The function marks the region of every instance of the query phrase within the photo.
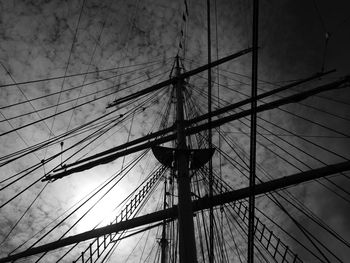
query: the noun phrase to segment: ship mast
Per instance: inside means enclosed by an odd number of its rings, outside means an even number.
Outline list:
[[[177,102],[176,109],[176,127],[177,139],[176,156],[175,154],[176,162],[177,179],[178,189],[178,211],[179,233],[179,253],[180,263],[191,262],[197,262],[196,255],[196,248],[194,230],[193,215],[190,183],[191,179],[189,173],[189,157],[186,144],[185,125],[183,106],[183,95],[182,93],[184,80],[181,78],[178,79],[175,85]],[[179,58],[177,55],[176,60],[176,67],[175,72],[177,78],[182,73],[179,65]]]
[[[254,263],[254,243],[259,243],[275,260],[281,258],[282,262],[301,262],[295,253],[287,260],[289,249],[276,235],[263,224],[255,214],[255,199],[257,195],[266,194],[305,182],[350,170],[350,161],[333,164],[268,181],[257,184],[256,170],[257,114],[269,110],[291,103],[298,102],[321,92],[350,86],[350,77],[312,89],[300,92],[258,105],[259,100],[329,73],[323,71],[307,79],[301,80],[265,93],[258,94],[258,58],[259,0],[252,0],[252,12],[253,16],[252,27],[252,47],[213,62],[211,60],[210,0],[207,0],[207,16],[208,64],[187,72],[180,65],[180,59],[178,54],[175,59],[174,74],[170,79],[124,97],[116,99],[108,108],[125,103],[170,85],[174,88],[176,100],[175,122],[173,126],[126,143],[66,165],[62,165],[53,169],[53,173],[46,176],[42,181],[54,181],[70,174],[87,170],[95,166],[110,162],[120,157],[146,149],[159,147],[157,152],[172,158],[157,158],[163,165],[147,184],[131,200],[121,212],[125,211],[125,216],[120,216],[120,222],[116,219],[109,225],[64,238],[45,244],[34,247],[40,240],[29,248],[16,254],[10,254],[5,258],[0,258],[0,262],[12,262],[18,259],[50,251],[96,238],[95,243],[91,243],[78,259],[83,263],[93,262],[93,256],[97,257],[96,262],[106,248],[106,241],[109,236],[109,243],[118,243],[122,238],[113,238],[120,232],[149,224],[149,227],[140,229],[137,233],[159,226],[163,227],[160,240],[161,254],[161,263],[170,261],[171,253],[167,236],[167,224],[177,219],[179,237],[174,244],[178,241],[179,249],[178,255],[180,263],[197,262],[196,239],[194,224],[194,213],[205,210],[209,210],[209,245],[207,244],[209,263],[214,263],[214,253],[219,244],[214,247],[214,226],[214,207],[234,204],[230,207],[235,207],[236,201],[240,201],[237,214],[237,218],[241,217],[243,223],[247,221],[247,263]],[[192,201],[191,178],[193,169],[199,169],[194,166],[194,151],[205,153],[204,149],[195,150],[191,149],[189,136],[202,131],[208,131],[208,148],[212,150],[212,129],[250,115],[250,148],[249,171],[249,187],[234,190],[227,187],[225,193],[218,194],[218,189],[223,186],[214,181],[211,154],[206,172],[209,191],[207,195]],[[252,92],[250,98],[229,104],[222,108],[212,110],[212,68],[233,59],[252,52]],[[185,78],[208,70],[208,113],[186,120],[184,108],[187,102],[184,97],[184,92],[186,83]],[[138,204],[149,194],[150,190],[163,175],[165,179],[164,183],[163,210],[132,218],[128,216],[134,213]],[[164,173],[170,167],[177,181],[177,206],[167,205],[167,179]],[[158,146],[171,141],[175,143],[174,149]],[[250,104],[250,108],[233,113],[233,110]],[[248,206],[241,209],[243,199],[248,200]],[[103,250],[99,246],[102,239]],[[84,252],[90,256],[84,258]],[[177,255],[174,251],[175,263]],[[328,32],[326,38],[326,46],[328,38]],[[97,244],[94,248],[91,244]],[[219,116],[224,113],[228,115]]]
[[[253,0],[253,29],[252,44],[253,48],[252,57],[252,78],[251,101],[251,106],[250,129],[250,156],[249,173],[250,171],[249,181],[250,195],[248,200],[249,202],[249,210],[248,216],[249,220],[248,227],[248,238],[247,259],[248,263],[254,263],[254,229],[255,207],[255,195],[256,165],[256,147],[257,125],[257,92],[258,70],[258,35],[259,1],[257,0]]]
[[[154,139],[154,137],[167,134],[164,130],[133,141],[79,161],[73,165],[73,169],[65,170],[69,166],[63,167],[64,171],[47,176],[46,180],[56,180],[77,171],[82,171],[95,166],[109,162],[117,158],[152,146],[171,141],[175,137],[177,145],[175,150],[163,147],[164,152],[174,153],[178,185],[178,206],[121,221],[108,225],[41,245],[32,247],[21,252],[0,258],[0,262],[8,262],[75,244],[91,239],[102,237],[149,224],[156,223],[160,221],[179,219],[179,250],[180,262],[197,262],[193,218],[193,213],[198,211],[244,199],[252,195],[250,187],[233,190],[221,194],[217,194],[210,198],[208,197],[201,198],[192,202],[191,198],[189,169],[197,169],[193,164],[193,156],[191,156],[191,168],[189,164],[189,156],[194,150],[187,149],[186,136],[209,129],[207,123],[197,124],[208,118],[208,114],[188,120],[184,120],[183,101],[183,93],[185,78],[240,56],[249,52],[250,48],[190,71],[182,73],[179,64],[179,57],[176,57],[176,76],[168,81],[145,89],[125,97],[122,102],[148,93],[166,85],[173,84],[176,89],[177,103],[176,134],[158,139]],[[319,178],[350,170],[350,161],[334,164],[269,181],[255,185],[254,196],[267,193]],[[301,92],[257,106],[256,113],[267,111],[286,104],[298,102],[325,91],[348,87],[350,82],[350,76],[306,91]],[[211,122],[211,128],[216,127],[252,114],[251,109],[229,114],[230,111],[254,100],[250,98],[227,106],[212,112],[211,117],[216,117],[222,113],[228,113],[228,116],[217,118]],[[256,96],[255,100],[263,98],[316,78],[327,73],[321,73],[316,75]],[[122,151],[127,147],[134,146],[133,151]],[[261,231],[261,237],[267,233],[271,236],[271,231]],[[146,144],[137,144],[148,140]],[[285,253],[287,252],[289,247],[285,247]],[[202,165],[203,158],[199,158],[202,162],[198,165]],[[136,195],[134,200],[139,200]],[[279,250],[277,245],[274,250]],[[164,158],[166,162],[170,158]],[[141,194],[145,194],[144,188]],[[266,246],[269,247],[269,241]]]

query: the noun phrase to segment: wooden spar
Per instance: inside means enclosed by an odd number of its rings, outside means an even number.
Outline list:
[[[197,263],[196,250],[195,235],[194,231],[193,214],[191,198],[191,178],[189,172],[189,156],[187,150],[185,128],[185,123],[183,107],[183,87],[184,83],[183,79],[179,78],[175,86],[176,90],[176,132],[176,137],[177,149],[175,157],[177,177],[178,202],[177,209],[178,213],[179,235],[179,259],[180,263],[185,263],[190,262]],[[179,57],[177,55],[176,60],[176,76],[180,75]]]
[[[253,46],[252,59],[251,100],[250,130],[250,146],[249,169],[249,183],[250,193],[248,203],[249,203],[248,210],[248,235],[247,258],[247,263],[254,263],[254,232],[255,204],[255,198],[254,194],[255,188],[256,166],[256,147],[257,125],[257,110],[256,112],[257,104],[257,93],[258,71],[258,32],[259,4],[259,0],[253,0],[253,13],[252,46]]]
[[[49,251],[51,251],[63,247],[108,234],[130,229],[144,225],[157,222],[166,219],[173,219],[177,217],[177,206],[174,207],[142,216],[99,228],[79,234],[58,240],[54,242],[31,248],[25,251],[0,259],[0,263],[7,262]],[[277,179],[255,185],[255,196],[289,187],[298,184],[342,172],[350,170],[350,161],[339,163],[333,165],[329,165]],[[211,206],[219,206],[231,202],[243,199],[249,197],[250,189],[248,187],[232,191],[214,196],[211,199],[207,198],[203,198],[192,202],[193,206],[193,212],[207,209]]]
[[[83,159],[71,164],[65,165],[54,170],[54,172],[64,170],[68,168],[97,158],[102,157],[115,152],[122,149],[130,147],[143,142],[148,141],[157,137],[162,136],[173,131],[175,127],[170,127],[159,131],[146,135],[141,138],[136,139],[130,142],[125,143],[121,145]],[[257,99],[261,99],[291,88],[304,83],[315,79],[330,73],[334,72],[334,70],[323,73],[318,73],[312,76],[307,78],[287,85],[273,90],[259,95],[258,94]],[[212,112],[211,117],[216,116],[238,108],[238,107],[243,106],[251,102],[251,98],[244,100],[237,103],[232,104]],[[204,114],[191,120],[191,124],[204,120],[206,120],[209,116],[208,114]]]
[[[44,180],[55,180],[76,172],[80,172],[94,167],[99,165],[108,163],[120,157],[158,145],[176,139],[176,134],[168,135],[158,139],[150,140],[155,137],[151,135],[146,136],[146,139],[137,139],[138,144],[145,141],[147,142],[125,150],[124,149],[131,146],[133,142],[121,145],[101,153],[81,160],[75,163],[73,163],[62,168],[60,170],[83,163],[82,165],[72,168],[68,170],[47,176]],[[286,104],[297,102],[324,91],[330,90],[338,88],[342,88],[346,85],[349,85],[350,79],[349,76],[341,80],[333,82],[307,91],[299,93],[258,106],[256,110],[257,113],[273,109]],[[224,124],[250,115],[252,110],[248,109],[219,119],[213,120],[210,127],[214,128]],[[189,127],[203,120],[202,118],[194,118],[196,119],[187,120],[184,126],[188,127],[185,132],[188,135],[194,134],[207,129],[209,124],[205,123],[194,127]],[[212,117],[223,113],[220,111],[213,111]],[[92,160],[91,162],[83,164],[88,160]],[[157,132],[158,137],[162,132]]]
[[[54,170],[54,172],[64,170],[72,166],[97,158],[110,154],[122,149],[130,147],[143,142],[148,141],[157,137],[162,136],[174,130],[174,127],[171,127],[146,135],[141,138],[136,139],[132,141],[110,149],[89,157],[83,159],[74,163],[63,166],[65,167],[60,167]],[[291,88],[309,81],[313,80],[330,73],[334,72],[334,70],[323,73],[318,73],[312,76],[307,78],[287,85],[273,90],[259,95],[258,94],[257,99],[262,99],[280,92]],[[210,116],[216,116],[238,108],[238,107],[243,106],[251,102],[251,98],[244,100],[227,106],[214,111],[212,113]],[[195,118],[191,120],[191,124],[204,120],[205,120],[209,117],[208,113],[203,115]]]
[[[211,125],[212,103],[212,75],[211,69],[208,69],[208,116],[209,114],[208,121],[208,146],[210,150],[212,147],[212,130]],[[209,263],[214,263],[214,216],[213,207],[210,207],[209,212]],[[207,34],[208,56],[208,64],[212,63],[211,62],[211,31],[210,12],[211,14],[210,5],[210,0],[207,0]],[[208,175],[209,179],[209,198],[213,197],[213,171],[212,158],[210,158],[208,163],[209,173]]]
[[[154,91],[169,85],[177,83],[178,79],[184,79],[197,74],[211,68],[227,62],[234,59],[246,54],[252,51],[252,48],[248,48],[218,60],[202,66],[184,73],[180,74],[180,75],[165,81],[161,82],[150,87],[116,100],[107,107],[108,108],[115,106],[121,103],[123,103],[129,101],[138,97]]]
[[[336,70],[334,70],[323,73],[318,73],[310,77],[290,84],[261,94],[257,95],[256,100],[260,100],[267,97],[281,92],[289,89],[296,86],[312,80],[316,79],[320,77],[324,74],[328,74],[335,71]],[[247,98],[247,99],[237,102],[216,110],[212,112],[211,117],[216,116],[238,108],[242,106],[246,105],[252,102],[253,98]],[[204,114],[202,115],[197,117],[191,120],[194,122],[197,122],[205,120],[210,116],[208,114]]]

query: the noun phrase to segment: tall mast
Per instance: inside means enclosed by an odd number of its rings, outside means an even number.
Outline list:
[[[182,93],[183,85],[183,78],[178,78],[176,85],[175,83],[177,101],[176,118],[177,137],[176,156],[177,184],[178,182],[178,212],[179,234],[179,253],[180,263],[197,262],[196,255],[196,249],[194,229],[190,182],[189,169],[189,157],[186,142],[184,113],[183,110],[183,97]],[[176,58],[176,77],[180,76],[181,72],[178,55]]]
[[[212,87],[211,89],[212,82],[211,67],[208,70],[208,116],[209,114],[208,123],[208,146],[210,150],[212,147],[212,133],[211,124],[212,102]],[[210,207],[209,212],[209,263],[213,263],[214,261],[214,220],[213,207]],[[212,63],[211,62],[211,35],[210,24],[211,26],[210,17],[210,0],[207,0],[207,34],[208,56],[208,64]],[[209,198],[213,197],[213,175],[212,158],[210,158],[209,163]]]
[[[248,263],[254,263],[254,228],[255,206],[255,188],[256,166],[256,137],[257,115],[257,91],[258,69],[258,30],[259,0],[253,0],[253,36],[252,43],[253,47],[252,60],[252,81],[251,106],[250,139],[250,167],[249,186],[250,190],[249,203],[249,209],[248,236],[248,252],[247,259]]]

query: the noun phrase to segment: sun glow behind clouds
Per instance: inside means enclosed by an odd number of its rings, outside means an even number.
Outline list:
[[[86,208],[80,211],[77,215],[74,221],[76,221],[83,217],[77,225],[76,229],[79,233],[93,229],[96,225],[103,226],[108,224],[114,221],[119,212],[124,206],[119,204],[124,200],[127,195],[127,191],[125,189],[123,180],[109,192],[108,191],[109,187],[106,188],[99,192],[87,202]],[[83,196],[85,201],[95,193],[104,180],[101,180],[103,173],[98,169],[94,169],[94,174],[84,174],[84,180],[78,180],[82,178],[77,178],[76,198],[75,203],[79,201]]]

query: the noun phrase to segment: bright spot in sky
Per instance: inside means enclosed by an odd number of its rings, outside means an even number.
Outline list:
[[[108,187],[89,200],[86,206],[87,208],[81,211],[77,216],[74,221],[79,220],[79,218],[83,216],[77,225],[77,231],[78,233],[90,230],[94,228],[98,224],[100,224],[99,227],[109,224],[114,221],[116,217],[120,212],[124,205],[120,206],[119,204],[124,200],[127,194],[125,190],[123,190],[122,184],[117,184],[110,192],[103,196],[106,192],[109,187]],[[81,198],[91,192],[95,193],[94,188],[95,190],[96,186],[101,184],[101,182],[93,178],[98,178],[98,176],[94,177],[85,177],[90,178],[81,182],[77,191],[77,196]],[[87,199],[86,197],[83,202]],[[102,198],[99,202],[97,201]],[[90,193],[89,197],[92,195]],[[97,204],[94,206],[95,202]],[[119,207],[116,209],[114,208]]]

